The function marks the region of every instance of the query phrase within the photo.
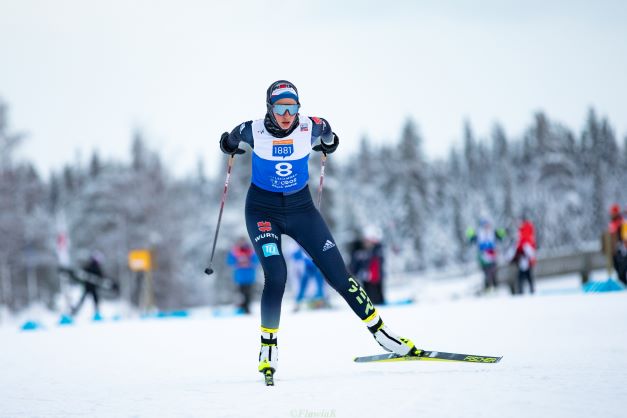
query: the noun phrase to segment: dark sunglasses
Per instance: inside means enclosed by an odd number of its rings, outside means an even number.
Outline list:
[[[274,104],[272,110],[273,108],[273,113],[280,115],[284,115],[287,111],[291,115],[296,115],[299,109],[299,105],[297,104]]]

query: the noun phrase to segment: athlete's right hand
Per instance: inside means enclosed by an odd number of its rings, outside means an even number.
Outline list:
[[[229,144],[229,134],[228,132],[224,132],[221,136],[220,141],[220,149],[226,154],[230,155],[241,154],[245,153],[245,150],[239,148],[239,143],[236,144],[234,148],[232,144]]]

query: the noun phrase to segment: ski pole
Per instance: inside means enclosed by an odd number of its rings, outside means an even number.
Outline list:
[[[221,223],[222,216],[228,190],[228,186],[232,168],[234,160],[234,155],[231,155],[228,160],[226,177],[221,201],[221,205],[217,224],[213,242],[209,265],[204,271],[207,275],[211,275],[214,271],[212,267],[214,258],[217,240]]]
[[[317,202],[318,210],[320,210],[321,206],[321,199],[322,195],[323,185],[327,155],[328,154],[324,153],[323,154],[321,158],[321,170],[319,186],[318,191],[318,197]]]

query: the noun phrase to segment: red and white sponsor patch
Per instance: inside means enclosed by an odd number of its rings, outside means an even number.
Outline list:
[[[271,223],[267,221],[259,221],[261,222],[257,222],[257,224],[259,231],[264,232],[268,232],[272,230],[271,225]]]

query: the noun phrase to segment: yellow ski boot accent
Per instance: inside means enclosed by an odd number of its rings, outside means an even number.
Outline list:
[[[418,356],[418,357],[422,354],[423,350],[416,348],[414,343],[410,340],[406,338],[402,338],[399,338],[401,342],[405,343],[406,345],[410,347],[410,348],[409,352],[405,355],[410,356]]]
[[[268,360],[265,359],[259,362],[258,371],[265,374],[266,371],[269,370],[273,370],[268,361]]]
[[[370,322],[375,324],[369,326],[369,330],[372,332],[375,339],[385,350],[389,351],[401,356],[419,356],[421,351],[421,350],[416,349],[415,345],[411,340],[399,336],[392,332],[388,327],[384,325],[382,320],[380,318],[375,318]]]

